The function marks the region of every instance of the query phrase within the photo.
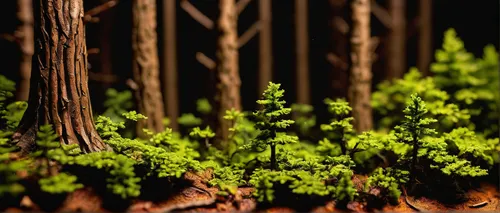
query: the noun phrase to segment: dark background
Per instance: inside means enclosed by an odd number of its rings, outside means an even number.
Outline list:
[[[454,28],[465,43],[466,49],[477,56],[481,56],[483,47],[488,44],[494,44],[498,50],[499,44],[499,0],[491,0],[473,1],[469,0],[433,0],[433,49],[440,48],[444,31],[450,27]],[[216,33],[206,29],[194,20],[178,6],[177,11],[177,36],[180,109],[181,113],[193,112],[195,108],[195,100],[204,97],[211,97],[210,84],[211,73],[195,59],[195,55],[199,50],[215,60]],[[312,101],[319,113],[324,112],[322,101],[325,97],[332,97],[332,80],[327,77],[332,68],[325,58],[325,54],[330,51],[330,6],[327,0],[309,0],[310,69]],[[274,81],[280,83],[286,91],[285,98],[289,104],[295,101],[294,75],[295,71],[294,6],[293,0],[273,0],[273,31]],[[117,6],[105,13],[111,13],[114,18],[111,28],[112,36],[113,73],[120,76],[122,80],[112,85],[119,89],[127,89],[124,80],[131,77],[131,0],[121,0]],[[242,81],[241,91],[244,110],[254,110],[258,96],[256,87],[258,66],[258,35],[240,49],[240,73]],[[0,44],[0,73],[14,80],[18,81],[17,68],[18,53],[17,44],[1,39]],[[387,32],[383,25],[372,15],[372,36],[380,36],[381,42],[377,50],[379,58],[373,65],[374,83],[378,83],[384,68],[384,38]],[[15,15],[15,0],[2,1],[0,9],[0,34],[12,33],[17,23]],[[239,33],[240,35],[258,18],[257,1],[253,0],[239,17]],[[213,20],[216,20],[218,6],[216,0],[190,0],[197,8]],[[90,86],[93,107],[97,112],[101,112],[104,95],[104,91],[99,82],[91,81]],[[408,37],[407,50],[407,66],[416,66],[418,32],[416,31]],[[88,23],[87,28],[87,38],[88,48],[99,48],[99,23]],[[407,26],[417,16],[418,0],[407,0]],[[91,72],[99,72],[99,55],[90,55]],[[85,10],[90,9],[100,4],[100,0],[85,0]],[[158,17],[159,36],[162,36],[161,14],[159,10]],[[386,5],[386,1],[378,1],[380,5]],[[159,48],[163,47],[159,39]],[[161,8],[161,0],[157,7]]]

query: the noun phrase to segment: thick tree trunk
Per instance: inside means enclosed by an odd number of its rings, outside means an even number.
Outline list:
[[[417,64],[418,68],[426,77],[429,73],[429,66],[432,60],[433,55],[432,44],[432,0],[419,0],[419,11],[420,21],[419,19],[420,30],[418,44],[418,60]]]
[[[20,23],[15,33],[15,37],[17,37],[20,42],[20,49],[21,51],[19,67],[20,82],[18,83],[17,88],[16,100],[23,101],[27,101],[29,94],[30,80],[32,65],[32,57],[34,53],[33,11],[32,0],[17,0],[17,16]]]
[[[93,119],[88,87],[88,69],[85,33],[85,27],[83,23],[83,0],[55,0],[51,1],[41,0],[34,0],[36,48],[30,84],[30,92],[27,109],[13,138],[21,148],[21,152],[25,154],[31,151],[35,144],[36,133],[40,125],[51,124],[60,138],[61,144],[79,144],[84,153],[103,150],[107,148],[96,131]]]
[[[133,0],[133,20],[132,37],[133,59],[133,68],[134,80],[138,87],[135,92],[137,101],[138,111],[149,118],[146,120],[140,120],[137,125],[137,133],[139,137],[144,137],[142,129],[146,128],[156,132],[160,132],[164,130],[163,120],[164,116],[164,108],[160,85],[159,72],[159,63],[157,46],[156,19],[156,0]]]
[[[297,103],[304,104],[310,104],[310,97],[309,74],[309,54],[308,21],[308,0],[295,0],[295,7],[296,13],[295,17],[296,25],[296,48],[297,74],[296,78],[297,90]]]
[[[178,126],[177,119],[179,117],[178,102],[178,87],[177,83],[178,79],[177,75],[177,71],[176,32],[176,1],[169,0],[171,1],[163,1],[163,17],[164,21],[163,23],[164,27],[163,45],[164,43],[163,52],[164,50],[163,58],[163,78],[165,87],[164,88],[164,101],[166,108],[166,114],[170,121],[170,127],[174,130],[178,130]]]
[[[272,68],[273,64],[272,49],[272,34],[271,21],[272,17],[271,0],[259,0],[259,19],[260,23],[259,46],[259,73],[258,94],[260,97],[266,88],[267,88],[268,84],[272,79]]]
[[[230,123],[222,118],[224,117],[226,110],[232,109],[241,110],[240,89],[241,82],[239,74],[238,48],[237,21],[237,14],[235,6],[235,0],[220,0],[219,3],[220,15],[218,21],[218,31],[219,35],[217,45],[216,58],[217,56],[216,79],[216,87],[215,108],[217,116],[216,123],[217,142],[219,147],[225,147],[229,133]]]
[[[349,100],[353,110],[352,111],[354,119],[354,127],[359,132],[370,130],[373,124],[372,118],[371,97],[371,82],[372,78],[371,65],[370,30],[370,0],[353,0],[351,4],[352,10],[351,45],[351,64],[350,73]]]
[[[388,39],[389,50],[388,63],[386,78],[389,79],[402,78],[405,72],[406,56],[406,17],[405,13],[406,9],[406,0],[389,0],[389,12],[391,16],[391,26],[390,33]]]
[[[345,14],[346,4],[347,4],[346,0],[330,0],[331,10],[331,14],[332,14],[330,22],[331,32],[331,45],[332,54],[330,60],[333,66],[331,74],[333,94],[333,97],[337,97],[342,98],[347,97],[348,79],[348,64],[349,59],[348,46],[349,43],[347,35],[349,26],[347,24]]]

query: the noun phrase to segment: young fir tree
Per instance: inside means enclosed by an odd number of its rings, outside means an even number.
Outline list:
[[[277,168],[276,161],[276,145],[283,145],[289,143],[293,143],[298,141],[298,137],[289,135],[279,130],[284,130],[295,122],[294,121],[280,118],[284,115],[288,115],[291,111],[291,108],[284,108],[285,101],[281,99],[284,93],[284,90],[280,90],[280,84],[277,84],[270,82],[267,89],[263,92],[263,99],[257,101],[257,104],[262,105],[262,109],[254,112],[254,114],[258,120],[256,126],[260,131],[259,135],[246,146],[243,148],[258,147],[262,147],[271,146],[271,155],[270,159],[271,165],[271,169],[274,170]]]
[[[325,99],[324,101],[328,106],[328,111],[335,116],[334,117],[329,124],[323,124],[320,126],[321,130],[327,133],[327,137],[323,141],[322,143],[327,143],[330,141],[338,142],[340,146],[343,155],[347,154],[347,142],[351,136],[355,133],[353,126],[351,123],[354,119],[348,115],[351,113],[352,109],[347,102],[343,99],[338,99],[334,101],[330,99]]]
[[[418,157],[418,151],[420,146],[423,142],[422,138],[427,135],[435,134],[437,133],[434,129],[427,127],[431,124],[437,122],[437,119],[428,118],[424,118],[428,111],[425,104],[420,97],[416,94],[411,94],[411,100],[407,106],[404,111],[405,119],[401,125],[395,127],[397,136],[399,140],[407,144],[411,144],[412,149],[410,171],[410,184],[413,184],[415,177],[416,173],[416,169]]]

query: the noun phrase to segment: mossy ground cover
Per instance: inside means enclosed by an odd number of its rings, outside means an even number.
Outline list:
[[[135,138],[135,122],[149,118],[134,111],[129,91],[108,90],[105,113],[95,116],[96,128],[110,150],[101,152],[83,154],[78,145],[61,145],[50,125],[39,126],[35,151],[28,156],[19,158],[16,145],[10,140],[27,105],[23,102],[10,101],[16,84],[0,75],[0,112],[1,118],[0,145],[0,205],[2,209],[57,211],[74,211],[80,209],[91,211],[172,211],[176,210],[209,211],[246,211],[268,209],[283,211],[287,208],[299,211],[374,210],[398,211],[415,210],[483,209],[494,210],[498,205],[498,190],[491,186],[497,184],[500,145],[498,137],[498,54],[494,48],[487,46],[482,57],[476,58],[465,50],[464,45],[452,29],[445,33],[444,45],[436,53],[436,62],[432,65],[433,77],[424,77],[415,69],[411,69],[403,78],[378,85],[372,100],[377,125],[374,130],[358,133],[353,129],[350,104],[344,99],[324,99],[330,118],[327,123],[317,124],[313,106],[286,103],[283,99],[284,91],[279,84],[270,82],[267,89],[257,101],[260,109],[253,112],[227,111],[223,118],[231,123],[229,138],[224,148],[212,146],[216,136],[205,117],[213,111],[207,99],[197,101],[197,112],[183,115],[177,120],[182,127],[180,133],[168,128],[158,134],[144,128],[145,138]],[[163,122],[168,126],[169,120]]]

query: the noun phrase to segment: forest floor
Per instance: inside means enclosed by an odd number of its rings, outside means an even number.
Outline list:
[[[251,196],[253,188],[240,188],[234,196],[226,197],[222,197],[217,194],[218,189],[207,187],[206,180],[209,179],[205,176],[195,175],[191,173],[187,173],[184,177],[190,181],[192,185],[172,194],[166,199],[162,201],[154,201],[138,200],[128,203],[121,203],[107,204],[113,208],[105,208],[106,204],[103,200],[96,192],[89,188],[80,189],[68,195],[55,212],[135,212],[139,213],[154,212],[167,212],[171,211],[180,212],[247,212],[251,211],[266,212],[296,212],[297,210],[287,207],[282,207],[278,206],[262,208],[257,206],[256,202]],[[370,209],[369,212],[402,212],[425,211],[479,211],[500,212],[500,194],[497,186],[490,184],[482,184],[479,189],[469,190],[466,194],[466,201],[461,203],[447,204],[440,202],[437,200],[424,197],[401,196],[397,205],[386,205],[380,209]],[[367,212],[365,204],[358,202],[350,202],[345,210],[335,208],[335,201],[331,201],[322,206],[318,206],[308,210],[310,212],[341,212],[345,211],[356,212]],[[11,208],[3,210],[7,212],[44,211],[36,204],[29,197],[25,196],[21,202],[21,207]],[[366,177],[360,176],[355,176],[353,181],[356,187],[361,187]]]

